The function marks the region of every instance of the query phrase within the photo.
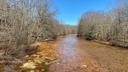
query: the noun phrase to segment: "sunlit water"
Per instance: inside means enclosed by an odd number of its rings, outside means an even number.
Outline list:
[[[118,47],[114,47],[97,43],[92,41],[86,41],[82,39],[78,39],[75,35],[70,35],[60,39],[58,43],[59,47],[57,48],[58,56],[57,62],[50,66],[50,72],[106,72],[107,70],[111,70],[107,72],[128,72],[128,56],[127,52],[128,54],[128,49],[120,48]],[[81,69],[82,64],[83,65],[87,65],[88,67],[84,69]]]

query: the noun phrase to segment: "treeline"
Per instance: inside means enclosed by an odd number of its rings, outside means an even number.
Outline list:
[[[64,33],[64,35],[73,34],[77,34],[77,26],[73,25],[63,25],[64,29],[63,35]]]
[[[94,39],[98,40],[107,41],[111,43],[112,45],[116,45],[124,47],[128,47],[128,1],[126,0],[117,0],[117,4],[116,4],[115,8],[114,8],[107,12],[91,11],[84,13],[81,18],[79,22],[78,31],[78,36],[84,38],[88,40],[92,40]]]
[[[6,56],[10,56],[19,57],[25,54],[24,49],[29,48],[28,46],[33,43],[38,41],[53,40],[57,38],[57,36],[64,35],[66,34],[69,33],[66,28],[67,28],[67,26],[60,24],[60,22],[55,18],[56,14],[56,10],[57,10],[51,1],[47,0],[0,0],[0,49],[2,52],[2,54],[0,55]],[[67,33],[65,33],[66,31]]]

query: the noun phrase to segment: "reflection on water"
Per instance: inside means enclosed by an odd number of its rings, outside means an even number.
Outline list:
[[[75,35],[68,35],[70,36],[66,36],[66,37],[61,39],[59,42],[59,46],[57,51],[59,55],[58,58],[57,62],[51,65],[50,68],[50,72],[106,72],[105,70],[100,67],[97,63],[90,58],[88,56],[84,50],[84,48],[90,47],[88,45],[84,44],[84,39],[83,42],[80,38],[79,40]],[[86,70],[86,68],[81,68],[83,67],[84,64],[84,67],[86,67],[86,65],[88,66]]]
[[[58,49],[59,55],[59,62],[52,67],[56,69],[53,69],[53,71],[58,72],[73,72],[71,71],[76,72],[81,72],[77,70],[79,70],[78,67],[81,66],[81,62],[80,64],[81,60],[81,57],[79,55],[77,50],[78,46],[78,40],[76,36],[74,35],[69,35],[71,36],[66,36],[66,37],[62,39],[59,45],[60,45]]]
[[[60,45],[60,50],[59,48],[60,52],[61,52],[65,55],[63,56],[71,57],[77,55],[77,54],[74,47],[76,47],[77,43],[77,38],[74,36],[75,37],[69,36],[65,38],[64,37],[64,41],[63,39]]]
[[[56,49],[58,49],[57,51],[59,54],[58,58],[57,63],[53,64],[50,69],[51,69],[51,72],[110,72],[106,70],[107,69],[108,69],[113,72],[128,72],[128,56],[127,52],[128,54],[128,49],[124,49],[101,44],[91,41],[87,41],[80,39],[79,40],[76,36],[72,35],[69,35],[71,36],[66,36],[66,37],[61,39],[58,43],[59,47]],[[89,66],[85,70],[80,68],[80,66],[83,66],[81,65],[85,65]],[[105,69],[102,69],[103,66]],[[98,65],[100,64],[101,66]]]

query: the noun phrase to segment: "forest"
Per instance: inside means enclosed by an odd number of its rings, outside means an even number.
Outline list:
[[[128,72],[128,54],[127,56],[128,50],[128,0],[92,0],[54,0],[0,0],[0,72]],[[106,3],[107,7],[102,9],[98,10]],[[108,5],[112,1],[113,5],[108,6]]]
[[[97,40],[110,42],[111,45],[121,46],[122,47],[126,47],[127,49],[128,45],[127,43],[128,41],[128,23],[127,25],[128,17],[128,4],[127,0],[118,0],[116,6],[110,10],[106,12],[100,11],[89,11],[85,13],[81,16],[81,18],[79,22],[78,29],[78,36],[88,40],[92,40],[96,39]]]
[[[20,59],[26,55],[30,52],[31,54],[31,50],[32,50],[36,51],[30,45],[36,42],[39,42],[57,40],[55,39],[59,36],[63,36],[66,35],[70,33],[70,34],[74,32],[74,30],[72,27],[72,26],[62,24],[60,21],[55,18],[57,10],[52,2],[48,0],[0,0],[0,57],[1,60],[5,59],[5,61],[6,62],[7,62],[6,60],[13,59]],[[7,69],[6,68],[4,72],[11,72]],[[6,63],[1,62],[3,63],[1,64],[6,64]],[[10,71],[12,72],[14,71]]]

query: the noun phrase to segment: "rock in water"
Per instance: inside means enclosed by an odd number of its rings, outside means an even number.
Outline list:
[[[82,65],[81,68],[87,68],[87,65]]]
[[[26,62],[28,63],[24,63],[22,67],[22,68],[27,69],[35,69],[36,68],[36,64],[32,62]]]

